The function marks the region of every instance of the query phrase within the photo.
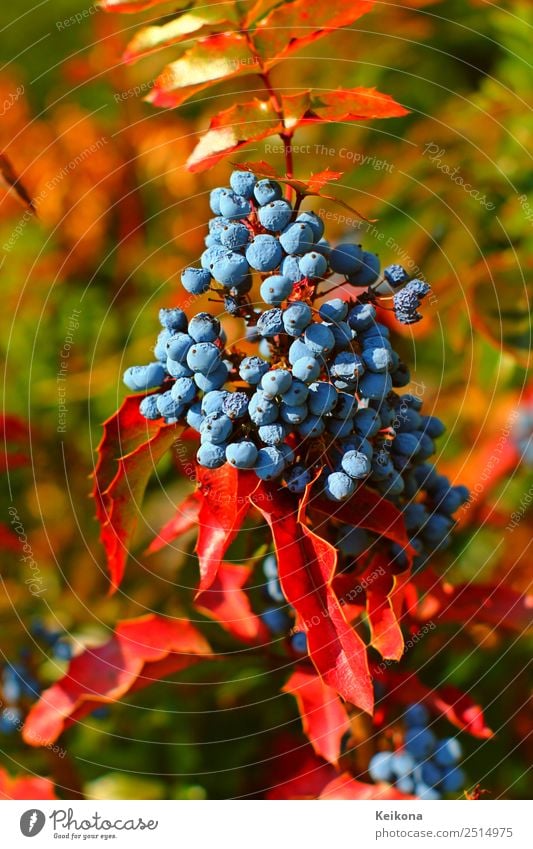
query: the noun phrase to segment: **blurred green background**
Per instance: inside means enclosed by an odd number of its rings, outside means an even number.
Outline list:
[[[16,662],[21,653],[42,685],[56,679],[66,667],[35,635],[36,622],[64,633],[74,646],[101,639],[118,619],[139,615],[147,608],[171,613],[190,608],[196,577],[195,558],[169,549],[149,558],[142,551],[189,487],[167,458],[149,489],[136,546],[122,590],[108,598],[104,559],[88,492],[101,425],[124,397],[120,376],[126,365],[146,361],[156,333],[158,307],[179,303],[178,272],[201,253],[210,187],[227,183],[228,164],[200,176],[188,174],[183,165],[212,114],[231,104],[231,91],[259,88],[253,75],[172,113],[157,110],[126,91],[153,79],[172,50],[125,69],[119,54],[144,16],[115,16],[91,11],[88,0],[21,1],[1,8],[0,142],[36,202],[39,220],[28,220],[12,196],[0,195],[0,238],[4,305],[0,315],[5,411],[26,421],[31,430],[27,465],[8,469],[2,514],[16,506],[48,590],[36,599],[22,582],[19,548],[7,543],[2,555],[1,650],[4,662]],[[479,478],[480,464],[513,414],[525,416],[533,404],[527,392],[533,228],[531,4],[521,3],[447,2],[379,6],[355,26],[316,43],[272,72],[280,91],[374,85],[412,110],[406,119],[305,128],[295,140],[313,151],[295,163],[297,176],[328,168],[346,172],[333,191],[379,224],[385,244],[363,223],[361,239],[387,262],[413,260],[434,287],[436,299],[419,328],[404,333],[397,345],[425,390],[425,401],[449,426],[438,461],[451,476],[473,486]],[[9,770],[51,775],[62,785],[99,798],[226,798],[252,793],[273,780],[267,765],[281,732],[303,742],[292,697],[277,694],[287,674],[234,643],[212,622],[205,631],[216,646],[236,652],[223,671],[191,670],[180,677],[180,687],[160,683],[65,734],[66,759],[23,746],[18,732],[1,735],[2,765]],[[425,681],[471,687],[497,734],[489,743],[464,739],[469,785],[479,782],[494,796],[527,796],[528,732],[525,672],[529,648],[514,636],[473,626],[454,629],[448,626],[414,651],[412,664],[426,663]],[[506,544],[505,523],[533,482],[527,463],[516,463],[486,486],[462,526],[450,554],[437,564],[451,580],[499,581],[524,592],[528,582],[528,520],[514,533],[512,547]],[[66,430],[58,432],[58,374],[64,342],[72,331],[66,379]],[[268,156],[269,140],[240,155],[240,159],[269,159],[282,170],[280,156]],[[352,228],[333,216],[327,235],[335,240]],[[460,174],[475,196],[449,176]],[[84,20],[64,26],[65,20],[79,12]],[[168,594],[168,580],[185,589]],[[75,309],[78,327],[68,325]]]

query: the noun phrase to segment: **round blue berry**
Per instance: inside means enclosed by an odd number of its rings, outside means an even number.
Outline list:
[[[309,389],[305,383],[298,379],[294,378],[294,370],[293,373],[293,379],[289,390],[283,393],[283,402],[288,405],[298,406],[304,404],[309,394]]]
[[[194,341],[188,333],[179,332],[173,334],[167,341],[166,347],[167,351],[167,356],[172,360],[178,362],[184,362],[186,359],[188,351],[194,343]]]
[[[279,199],[282,197],[282,188],[277,182],[267,179],[261,179],[256,183],[254,190],[254,196],[258,203],[262,206]]]
[[[331,411],[335,406],[337,402],[337,391],[333,385],[325,381],[313,382],[309,387],[309,394],[307,402],[310,411],[313,415],[320,416]]]
[[[280,414],[283,421],[292,425],[301,424],[308,417],[308,408],[306,404],[298,405],[290,405],[282,402],[280,410]]]
[[[358,271],[361,267],[363,252],[360,246],[352,243],[339,244],[330,254],[329,259],[329,264],[334,272],[345,275],[351,275]]]
[[[243,392],[235,392],[231,393],[227,392],[222,402],[222,410],[230,419],[235,420],[243,417],[247,413],[249,400],[247,395]]]
[[[368,771],[373,781],[378,782],[388,782],[392,780],[394,775],[392,766],[393,762],[393,754],[390,752],[377,752],[369,761]]]
[[[281,308],[274,308],[264,312],[260,317],[257,323],[257,328],[260,334],[265,337],[271,337],[283,332],[283,314]]]
[[[242,379],[253,385],[260,383],[262,377],[269,369],[269,364],[259,357],[255,356],[243,358],[239,368],[239,374]]]
[[[382,373],[388,371],[392,364],[392,355],[386,347],[365,347],[362,353],[362,358],[368,370],[377,373]]]
[[[290,621],[288,615],[282,608],[272,607],[265,610],[261,615],[262,620],[270,632],[274,634],[282,634],[286,632],[290,625]]]
[[[159,312],[159,320],[161,324],[167,331],[174,332],[182,332],[187,330],[187,317],[184,311],[179,308],[162,308]]]
[[[264,280],[260,289],[260,293],[263,300],[270,305],[277,306],[291,295],[293,288],[293,283],[289,278],[283,275],[272,275]]]
[[[204,442],[199,448],[196,456],[199,464],[204,467],[212,469],[222,466],[226,461],[225,447],[222,445],[216,444],[209,442]]]
[[[230,250],[234,251],[245,246],[249,242],[250,236],[250,232],[246,226],[239,222],[231,222],[223,227],[220,232],[220,242],[222,245]]]
[[[195,402],[188,410],[186,416],[186,421],[188,425],[199,433],[202,422],[204,417],[201,410],[201,406],[200,402]]]
[[[429,729],[421,727],[411,727],[406,730],[404,741],[406,749],[412,756],[418,760],[424,759],[430,756],[435,748],[436,740],[435,736]]]
[[[345,555],[352,557],[358,557],[370,548],[370,538],[365,529],[353,527],[344,527],[342,530],[342,536],[338,543],[341,550]]]
[[[314,239],[317,243],[321,239],[324,233],[325,226],[323,221],[317,214],[312,211],[305,211],[298,214],[296,221],[306,223],[312,230]]]
[[[287,254],[296,255],[301,255],[313,249],[313,232],[310,226],[306,223],[302,221],[289,224],[280,235],[279,240],[283,249]]]
[[[250,400],[248,410],[249,416],[254,423],[259,426],[273,423],[278,417],[279,409],[276,403],[266,398],[262,391],[256,391]]]
[[[321,363],[315,358],[309,355],[298,358],[293,365],[293,376],[305,383],[311,383],[319,377],[321,369]]]
[[[206,375],[216,368],[220,360],[220,351],[217,346],[210,342],[195,343],[188,349],[186,361],[189,367],[195,372],[200,372]]]
[[[346,420],[354,417],[357,410],[357,399],[353,395],[343,392],[337,392],[337,402],[335,407],[333,410],[333,416],[338,419]]]
[[[228,287],[237,286],[245,281],[249,272],[249,266],[247,260],[242,254],[231,251],[222,256],[213,262],[211,270],[214,278],[224,286]]]
[[[297,631],[291,638],[291,647],[293,651],[297,654],[303,655],[308,653],[307,642],[307,637],[304,631]]]
[[[285,466],[283,455],[279,449],[273,446],[267,446],[259,450],[254,469],[258,477],[263,480],[271,480],[279,477],[282,473]]]
[[[211,442],[215,444],[220,444],[225,443],[231,434],[233,427],[231,419],[221,412],[217,412],[207,415],[203,420],[200,431],[202,442]]]
[[[126,386],[133,391],[145,391],[153,387],[160,386],[165,378],[165,370],[163,366],[160,362],[154,362],[144,366],[134,366],[127,369],[124,374],[123,379]]]
[[[314,415],[308,415],[307,419],[299,425],[297,427],[298,433],[305,438],[316,438],[324,432],[325,428],[325,422],[320,416]]]
[[[211,274],[209,270],[210,269],[189,267],[184,270],[181,275],[181,282],[185,290],[191,294],[198,295],[205,293],[209,289],[211,282]]]
[[[146,418],[150,420],[155,420],[161,417],[157,404],[158,395],[151,395],[142,399],[139,405],[139,412]]]
[[[312,310],[310,306],[303,302],[299,301],[291,304],[283,313],[283,327],[288,334],[294,336],[299,336],[302,332],[312,321]],[[307,350],[312,351],[309,347]]]
[[[254,174],[248,171],[240,170],[234,170],[230,177],[230,185],[232,189],[236,194],[248,199],[252,198],[256,181],[256,178]]]
[[[219,201],[220,214],[227,218],[233,219],[246,217],[251,211],[251,207],[248,199],[231,191],[220,194]]]
[[[258,435],[260,439],[265,445],[274,446],[280,445],[284,440],[287,434],[287,429],[285,425],[281,423],[276,422],[268,425],[263,425],[258,428]]]
[[[161,416],[172,419],[173,418],[178,419],[184,410],[184,405],[176,401],[172,396],[171,391],[167,391],[157,396],[157,406]]]
[[[285,480],[289,490],[294,493],[300,493],[304,491],[306,487],[311,481],[312,477],[310,471],[301,465],[294,465],[285,475]]]
[[[284,258],[281,264],[281,273],[290,279],[292,283],[296,283],[302,280],[302,274],[299,265],[299,257],[289,255]]]
[[[423,782],[417,782],[415,786],[415,793],[420,799],[427,800],[437,800],[441,798],[440,793],[436,790],[434,788],[430,787]]]
[[[348,315],[348,323],[353,330],[360,332],[369,329],[375,324],[376,316],[376,310],[374,306],[369,303],[357,305],[351,309]]]
[[[290,389],[292,382],[292,376],[290,372],[284,369],[274,369],[267,372],[262,378],[261,383],[261,387],[266,398],[272,399],[277,395],[282,395]]]
[[[212,369],[207,373],[196,372],[194,375],[194,380],[199,389],[207,393],[217,389],[220,389],[228,379],[228,370],[224,362],[220,362],[216,367]]]
[[[220,331],[220,322],[216,317],[206,312],[201,312],[194,316],[189,322],[188,331],[189,336],[196,342],[213,342],[218,338]]]
[[[319,309],[319,316],[325,321],[333,323],[337,323],[342,321],[346,318],[348,311],[348,304],[340,299],[336,298],[325,302]]]
[[[463,770],[458,767],[453,767],[445,772],[442,778],[441,785],[443,792],[448,793],[453,793],[459,791],[464,786],[466,778]]]
[[[185,363],[176,361],[167,356],[166,363],[166,369],[168,373],[171,377],[177,378],[186,377],[192,377],[193,373],[192,371]]]
[[[364,374],[359,383],[360,396],[370,399],[378,400],[386,397],[392,389],[392,383],[389,373],[383,373],[379,374],[377,373],[368,372]]]
[[[368,459],[363,453],[355,451],[349,451],[343,455],[341,462],[343,470],[352,478],[357,480],[367,477],[370,472],[370,463]]]
[[[355,490],[355,483],[350,477],[343,472],[333,472],[327,476],[324,490],[326,495],[330,500],[337,501],[341,501],[345,500],[351,496]]]
[[[287,226],[291,219],[293,210],[289,203],[284,200],[276,200],[262,206],[259,210],[258,215],[259,220],[263,227],[273,232],[277,232],[281,231]]]
[[[176,401],[177,404],[182,405],[190,404],[196,396],[197,388],[192,380],[186,376],[182,378],[178,378],[170,390],[172,398]]]
[[[312,279],[320,278],[324,276],[327,270],[327,259],[319,253],[315,251],[311,251],[302,256],[299,262],[299,268],[302,275],[307,278]]]
[[[338,354],[334,359],[330,368],[332,376],[348,383],[354,382],[364,373],[364,365],[360,356],[354,353],[346,351]]]
[[[370,252],[364,251],[360,260],[360,268],[354,272],[350,272],[348,275],[350,283],[356,286],[367,286],[372,284],[378,279],[380,270],[380,261],[378,256]]]
[[[279,242],[274,236],[266,234],[260,234],[254,238],[253,242],[249,244],[246,250],[246,259],[251,267],[261,272],[266,272],[274,270],[280,264],[283,255],[281,246]]]
[[[229,444],[226,448],[226,461],[236,468],[241,469],[252,469],[257,459],[257,448],[251,441],[246,440]]]
[[[210,192],[209,204],[212,211],[215,215],[220,215],[220,200],[223,194],[227,193],[229,189],[222,187],[217,187]]]

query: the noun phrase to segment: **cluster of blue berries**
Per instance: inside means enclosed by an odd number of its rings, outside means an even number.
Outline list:
[[[197,463],[210,469],[228,463],[238,469],[253,469],[261,480],[282,480],[292,493],[301,493],[318,473],[326,496],[333,501],[345,501],[363,480],[393,500],[408,499],[410,527],[429,541],[443,544],[453,523],[449,516],[460,506],[462,493],[447,484],[425,463],[435,450],[434,439],[445,430],[437,418],[421,415],[417,397],[399,395],[395,390],[410,383],[409,371],[391,345],[389,328],[377,320],[378,291],[393,291],[395,316],[407,324],[419,319],[417,308],[430,287],[421,280],[412,280],[400,265],[390,265],[381,272],[379,257],[350,242],[332,249],[324,238],[324,222],[313,212],[300,212],[283,199],[281,186],[273,180],[259,179],[246,170],[231,173],[230,187],[214,189],[209,200],[213,213],[200,267],[184,269],[181,282],[187,291],[198,296],[208,291],[222,300],[226,312],[244,319],[246,340],[259,343],[257,355],[249,355],[226,349],[225,334],[218,317],[202,311],[189,320],[181,308],[160,310],[162,328],[155,346],[155,362],[127,369],[123,379],[133,391],[159,390],[141,400],[140,409],[145,418],[184,421],[201,435]],[[315,305],[319,283],[339,275],[360,292],[350,301],[332,298]],[[260,308],[250,299],[254,271],[260,273],[260,295],[268,308]],[[427,505],[411,504],[414,495],[425,489]]]
[[[62,661],[68,661],[73,657],[72,643],[63,631],[59,631],[48,627],[41,619],[37,619],[32,623],[31,630],[32,636],[39,641],[43,643],[45,647],[51,649],[52,656],[55,660]]]
[[[443,794],[457,793],[465,784],[465,776],[458,764],[462,754],[460,745],[455,736],[438,740],[432,731],[427,726],[429,715],[427,710],[422,704],[412,704],[406,710],[404,716],[404,747],[397,751],[380,751],[373,756],[369,764],[369,774],[374,781],[394,784],[399,791],[408,794],[413,794],[422,799],[435,800],[442,798]]]
[[[298,655],[307,655],[307,640],[305,632],[294,629],[294,614],[285,599],[279,582],[277,560],[273,553],[264,558],[262,566],[265,579],[265,592],[270,605],[261,613],[261,619],[272,635],[279,637],[290,635],[290,645],[293,652]]]

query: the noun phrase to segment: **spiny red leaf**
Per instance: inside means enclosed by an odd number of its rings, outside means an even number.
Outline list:
[[[360,487],[350,499],[337,506],[322,498],[314,498],[310,506],[313,510],[326,515],[329,519],[333,518],[351,526],[371,531],[383,536],[403,547],[410,562],[414,554],[414,550],[410,544],[401,511],[383,496],[366,487]],[[315,522],[315,526],[319,531],[320,525]]]
[[[0,768],[0,799],[9,800],[53,800],[57,799],[53,782],[49,779],[27,775],[21,775],[14,777],[10,776],[4,769]]]
[[[226,552],[239,531],[250,508],[249,497],[259,485],[259,481],[255,473],[238,471],[228,463],[218,469],[212,471],[199,466],[197,471],[201,503],[199,517],[199,531],[196,549],[199,558],[200,572],[199,593],[209,589],[216,577],[217,571]]]
[[[187,162],[188,169],[193,172],[199,172],[214,166],[218,161],[249,143],[262,139],[283,131],[283,125],[279,116],[274,109],[270,101],[256,98],[253,101],[237,104],[218,114],[211,120],[208,132],[201,138]]]
[[[67,674],[43,693],[28,715],[23,732],[25,742],[33,746],[46,746],[52,744],[66,728],[92,712],[98,705],[116,701],[127,694],[148,686],[156,681],[210,656],[210,647],[201,633],[186,619],[174,620],[151,614],[139,618],[121,622],[111,638],[103,645],[95,649],[88,649],[70,661]]]
[[[123,578],[128,553],[128,549],[138,523],[140,508],[146,487],[157,463],[178,437],[179,431],[174,425],[159,425],[154,434],[146,441],[137,446],[134,450],[118,459],[116,475],[101,496],[101,503],[105,519],[101,523],[101,540],[106,552],[112,589],[117,589]]]
[[[339,28],[352,23],[371,10],[375,0],[330,0],[326,3],[321,0],[295,0],[294,2],[282,4],[260,21],[253,34],[255,47],[270,68],[284,57],[323,37]]]
[[[195,94],[216,83],[246,73],[252,72],[258,68],[245,36],[238,33],[218,33],[199,40],[176,61],[167,66],[156,80],[154,86],[146,99],[157,106],[173,108],[179,106]]]
[[[200,511],[201,495],[196,489],[178,506],[175,516],[163,527],[147,549],[147,553],[154,553],[160,550],[197,525]]]
[[[247,642],[255,643],[268,641],[269,633],[259,617],[253,611],[247,594],[242,588],[250,577],[251,571],[249,567],[222,562],[218,568],[216,577],[209,589],[199,594],[196,599],[195,606],[202,612],[218,621],[222,627],[238,639]]]
[[[498,628],[520,632],[531,629],[533,622],[533,594],[523,595],[503,585],[477,584],[477,583],[453,585],[442,581],[437,575],[429,571],[421,574],[417,584],[418,589],[426,590],[418,606],[417,615],[421,622],[436,618],[440,622],[455,622],[464,625],[468,623],[485,623]]]
[[[447,686],[434,690],[421,682],[415,672],[407,671],[399,671],[377,667],[373,673],[375,679],[382,682],[386,688],[387,693],[384,705],[398,704],[403,706],[416,702],[423,702],[436,714],[445,716],[453,725],[479,738],[488,738],[492,736],[492,730],[486,725],[482,708],[474,702],[472,698],[454,686]]]
[[[305,524],[306,503],[310,487],[298,510],[295,500],[286,493],[272,486],[262,484],[251,500],[267,521],[271,529],[276,549],[280,583],[285,596],[297,612],[300,626],[306,630],[310,658],[324,681],[341,696],[367,712],[372,713],[373,693],[364,643],[346,620],[341,606],[331,586],[336,564],[336,550],[331,544],[314,533]]]
[[[283,692],[290,693],[295,697],[302,720],[303,730],[317,754],[333,764],[337,763],[341,750],[342,737],[349,728],[350,724],[346,709],[335,691],[324,683],[320,677],[313,671],[302,666],[295,671],[283,687]]]
[[[393,607],[391,597],[396,587],[396,578],[392,575],[388,558],[380,553],[374,557],[368,567],[367,573],[375,576],[366,585],[365,590],[367,605],[368,622],[371,635],[371,643],[384,658],[398,661],[402,656],[404,649],[404,641],[397,614]]]
[[[405,794],[397,790],[391,785],[385,783],[373,784],[364,783],[355,779],[348,773],[344,773],[327,784],[322,791],[319,797],[320,800],[409,800],[417,798],[411,795]]]

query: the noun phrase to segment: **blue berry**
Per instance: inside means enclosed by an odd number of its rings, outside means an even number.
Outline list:
[[[262,206],[259,210],[258,215],[259,220],[263,227],[273,232],[277,232],[281,231],[287,226],[291,219],[292,215],[292,208],[288,202],[284,200],[276,200]]]
[[[280,184],[274,181],[267,179],[261,179],[256,183],[254,190],[254,196],[258,203],[262,206],[279,199],[282,197],[282,190]]]
[[[345,275],[350,275],[355,273],[361,269],[363,253],[359,245],[348,243],[338,245],[335,249],[330,252],[329,261],[331,267],[334,272]]]
[[[188,349],[186,361],[189,367],[195,372],[200,372],[206,375],[210,373],[216,367],[220,360],[220,351],[217,346],[210,342],[195,343]]]
[[[222,466],[226,461],[225,449],[223,445],[215,444],[210,442],[201,443],[197,453],[197,460],[200,465],[204,467],[213,469]]]
[[[241,418],[245,415],[248,409],[249,398],[244,392],[235,392],[231,393],[227,392],[222,402],[222,410],[229,418],[233,420]]]
[[[227,218],[233,219],[246,217],[251,211],[251,206],[248,199],[231,191],[220,194],[219,202],[220,214]]]
[[[299,336],[302,332],[312,321],[312,311],[311,307],[303,302],[299,301],[291,304],[283,313],[283,327],[288,334],[294,336]],[[307,350],[310,351],[309,347]]]
[[[355,451],[348,451],[342,458],[341,464],[344,471],[352,478],[357,480],[367,477],[370,472],[370,463],[368,459],[363,453]]]
[[[294,493],[300,493],[304,491],[306,487],[311,481],[311,474],[308,469],[301,465],[295,465],[286,473],[285,478],[286,483],[289,490]]]
[[[361,396],[370,399],[378,400],[386,397],[392,388],[392,382],[389,373],[377,374],[379,373],[366,372],[361,379],[359,383],[359,387]]]
[[[200,402],[197,402],[188,409],[186,416],[186,421],[188,425],[199,433],[200,429],[203,419],[203,415],[201,410],[201,406]]]
[[[302,631],[297,631],[291,638],[291,647],[293,651],[297,654],[303,655],[308,653],[307,640],[306,634]]]
[[[413,780],[410,776],[405,776],[398,779],[395,784],[396,788],[401,792],[410,795],[414,794],[415,788],[415,784]]]
[[[160,362],[165,363],[167,356],[167,350],[166,346],[167,342],[171,337],[172,333],[168,330],[164,329],[158,335],[154,349],[154,354],[157,360],[162,361]]]
[[[254,444],[248,440],[229,444],[226,448],[226,459],[231,465],[239,469],[252,469],[256,463],[258,450]]]
[[[183,270],[181,277],[181,282],[185,290],[191,294],[198,295],[205,293],[210,288],[211,280],[211,274],[209,270],[205,268],[198,268],[190,267]]]
[[[320,239],[314,246],[315,250],[320,253],[327,258],[328,258],[331,252],[331,247],[329,243],[326,239]]]
[[[375,324],[376,316],[376,308],[371,304],[367,303],[357,305],[350,310],[347,320],[350,327],[357,332],[367,330]]]
[[[441,785],[443,792],[448,793],[453,793],[458,791],[465,785],[465,776],[463,770],[458,767],[453,767],[445,772],[442,778]]]
[[[230,436],[232,432],[233,427],[231,419],[223,413],[216,412],[207,415],[202,422],[200,430],[202,442],[210,442],[216,444],[220,444],[225,443]]]
[[[308,326],[304,333],[304,343],[312,352],[315,356],[329,353],[335,346],[335,338],[332,332],[328,326],[322,323],[313,323]]]
[[[264,312],[260,317],[257,323],[257,328],[261,335],[265,337],[271,337],[283,332],[283,314],[281,308],[274,308]]]
[[[299,257],[289,255],[284,258],[281,265],[281,273],[290,279],[292,283],[296,283],[302,280],[302,274],[299,265]]]
[[[378,279],[380,270],[380,261],[377,255],[364,250],[360,262],[361,264],[358,270],[348,275],[349,281],[352,285],[359,286],[369,286]]]
[[[164,329],[170,332],[179,332],[186,331],[187,327],[187,317],[184,311],[179,308],[164,308],[159,311],[159,320]]]
[[[279,449],[273,446],[268,446],[259,450],[256,462],[254,468],[257,476],[263,480],[271,480],[279,477],[282,473],[285,466],[285,462],[282,454]]]
[[[221,388],[228,379],[228,370],[225,364],[222,362],[205,374],[200,372],[194,373],[194,380],[199,389],[206,393]]]
[[[318,215],[312,211],[305,211],[298,214],[296,221],[305,223],[312,229],[314,240],[317,242],[322,239],[324,232],[324,223]]]
[[[342,528],[342,535],[338,543],[339,547],[344,554],[351,557],[358,557],[370,548],[370,540],[369,536],[365,530],[361,528],[351,527]]]
[[[283,255],[281,246],[279,242],[274,236],[266,234],[260,234],[254,238],[253,242],[246,248],[246,260],[252,268],[261,272],[266,272],[274,270],[280,264]]]
[[[206,312],[201,312],[194,316],[189,322],[188,331],[189,336],[196,342],[213,342],[218,338],[220,331],[220,322],[216,317]]]
[[[166,369],[169,375],[174,378],[191,377],[193,374],[192,370],[185,363],[174,360],[167,356],[166,363]]]
[[[366,438],[375,436],[381,428],[381,419],[377,412],[371,408],[361,408],[356,411],[354,422],[354,426],[357,433]]]
[[[257,391],[250,400],[248,410],[249,416],[254,423],[259,426],[273,423],[278,417],[279,409],[276,403],[266,398],[261,391]]]
[[[390,285],[395,288],[409,281],[409,275],[405,269],[399,264],[393,264],[386,267],[383,272],[385,278]]]
[[[212,264],[212,273],[214,278],[226,287],[237,286],[245,281],[249,272],[249,266],[245,257],[239,253],[231,251],[222,256]]]
[[[319,377],[321,369],[320,362],[315,358],[311,356],[303,356],[296,360],[293,365],[293,376],[305,383],[310,383],[314,381]]]
[[[402,778],[407,776],[412,773],[416,766],[416,762],[414,758],[406,752],[395,752],[392,761],[392,772],[396,778]]]
[[[284,369],[274,369],[267,372],[262,378],[261,383],[261,387],[266,398],[272,399],[277,395],[282,395],[290,389],[292,384],[292,376],[290,372]]]
[[[298,433],[303,437],[316,438],[324,432],[325,428],[325,422],[321,417],[314,415],[309,415],[306,420],[297,427]]]
[[[209,201],[210,207],[212,211],[215,215],[220,215],[220,198],[229,190],[223,187],[217,187],[210,192],[210,197]]]
[[[168,339],[166,347],[168,359],[178,362],[184,362],[186,359],[188,351],[194,343],[194,341],[188,333],[179,332],[174,334]]]
[[[71,659],[73,655],[72,645],[69,641],[64,639],[60,639],[54,644],[53,649],[53,654],[56,659],[60,660],[67,661]]]
[[[334,359],[330,368],[332,376],[350,383],[354,382],[364,373],[364,365],[361,357],[357,354],[350,352],[340,352]]]
[[[427,800],[437,800],[441,798],[440,793],[436,790],[434,788],[430,787],[423,782],[418,782],[415,786],[415,793],[420,799]]]
[[[230,185],[232,189],[236,194],[248,199],[252,198],[254,191],[254,187],[256,182],[256,178],[254,174],[248,171],[240,170],[234,170],[230,177]]]
[[[313,232],[310,226],[304,222],[295,222],[288,225],[280,235],[279,240],[285,252],[292,255],[301,255],[313,249]]]
[[[307,278],[312,279],[320,278],[324,276],[327,270],[327,260],[319,252],[312,251],[303,255],[299,262],[299,268],[302,275]]]
[[[309,387],[308,406],[310,411],[313,415],[320,416],[331,411],[335,406],[337,402],[337,390],[329,383],[325,381],[313,382]]]
[[[180,405],[187,405],[193,402],[196,395],[197,389],[193,381],[190,378],[184,377],[176,380],[170,391],[173,399]]]
[[[276,556],[274,554],[270,554],[263,560],[262,567],[263,571],[265,575],[268,579],[277,579],[278,575],[278,568]]]
[[[229,251],[220,244],[218,244],[207,248],[202,254],[200,258],[200,261],[202,269],[211,273],[214,263],[220,259],[228,255]],[[198,269],[193,269],[193,271],[198,271]]]
[[[344,320],[346,318],[348,311],[348,304],[340,299],[336,298],[325,302],[319,309],[319,316],[325,321],[333,323],[337,323]]]
[[[285,440],[287,433],[287,427],[282,423],[276,422],[268,425],[263,425],[258,428],[258,436],[262,443],[271,446],[278,446]]]
[[[370,760],[368,770],[373,781],[380,782],[389,782],[393,777],[393,756],[391,752],[377,752]]]
[[[352,433],[353,427],[351,420],[343,420],[336,418],[331,418],[327,420],[326,426],[328,431],[335,439],[340,439],[348,437]]]
[[[262,377],[269,369],[269,364],[259,357],[255,356],[251,356],[243,359],[240,365],[239,372],[240,377],[252,385],[260,383]]]
[[[364,348],[362,354],[362,358],[368,370],[375,373],[382,373],[388,371],[392,363],[391,352],[385,347]]]
[[[276,602],[281,603],[285,602],[285,598],[281,589],[281,587],[278,578],[272,578],[267,581],[266,586],[266,590],[267,594],[271,600]]]
[[[150,420],[157,420],[161,415],[157,406],[157,401],[158,395],[151,395],[142,399],[139,406],[140,413],[146,418]]]
[[[339,501],[345,500],[352,495],[355,490],[355,485],[353,480],[343,472],[333,472],[327,476],[324,490],[326,495],[330,500]]]
[[[250,239],[250,232],[246,226],[239,222],[231,222],[223,227],[220,232],[220,243],[226,248],[233,251],[237,250],[247,245]]]
[[[272,634],[282,634],[286,632],[290,625],[290,621],[288,615],[282,608],[273,607],[265,610],[261,615],[262,620]]]
[[[173,418],[179,418],[184,408],[180,402],[176,402],[172,396],[171,391],[167,391],[157,396],[157,406],[161,416],[172,419]]]
[[[287,404],[282,402],[280,410],[280,414],[283,421],[292,425],[301,424],[308,417],[308,408],[306,404],[294,405]]]
[[[293,373],[293,379],[290,387],[287,391],[283,393],[283,402],[287,405],[298,406],[304,404],[309,394],[309,390],[306,384],[300,380],[294,377],[294,370]]]
[[[427,760],[421,764],[420,771],[423,782],[428,786],[432,787],[439,783],[441,779],[441,772],[438,766],[430,760]]]
[[[289,278],[283,275],[272,275],[263,281],[260,290],[261,297],[269,305],[277,306],[291,295],[293,288],[293,283]]]
[[[165,370],[163,366],[160,362],[154,362],[144,366],[135,366],[128,368],[124,374],[123,380],[126,386],[133,391],[144,391],[162,384],[165,377]]]
[[[206,393],[203,397],[201,403],[201,411],[204,416],[214,412],[223,412],[223,404],[224,400],[229,393],[225,390],[214,390]]]
[[[421,416],[421,427],[428,436],[432,438],[437,438],[443,435],[446,429],[445,425],[443,423],[439,418],[432,416]]]

